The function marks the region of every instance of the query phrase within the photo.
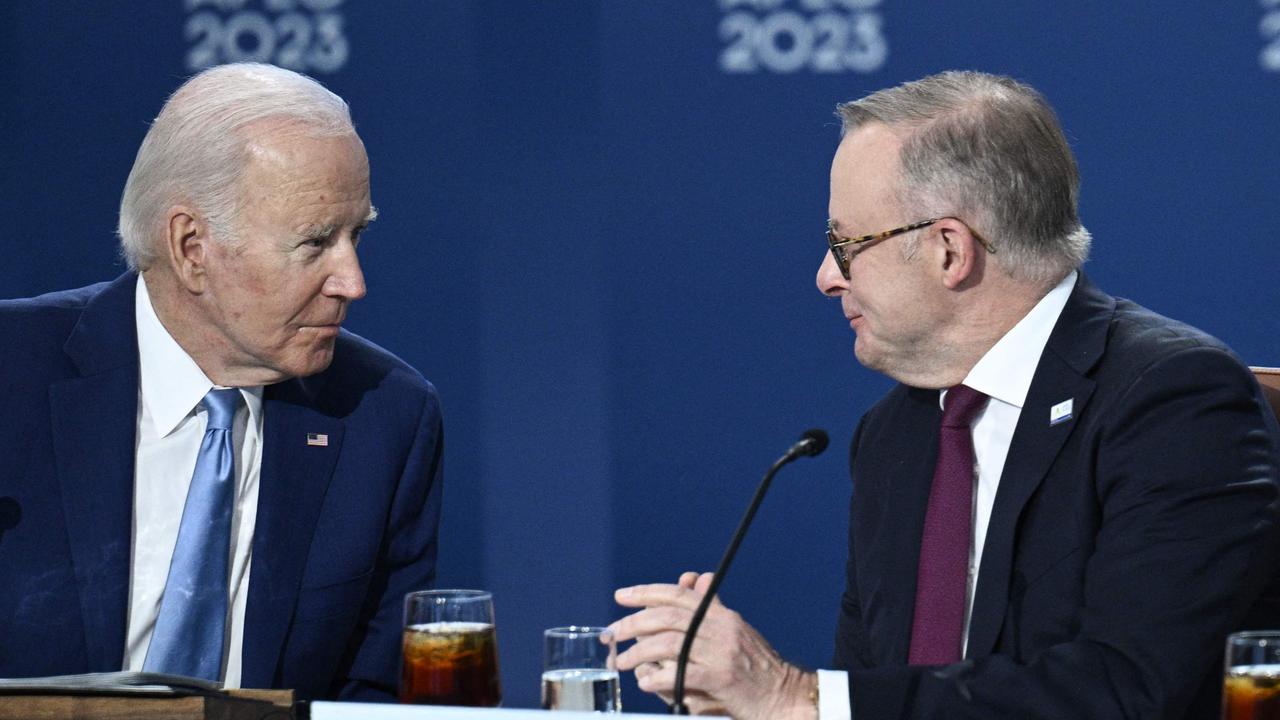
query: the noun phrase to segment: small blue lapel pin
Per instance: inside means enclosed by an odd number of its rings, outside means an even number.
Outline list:
[[[1049,424],[1051,427],[1067,421],[1071,419],[1073,414],[1073,399],[1069,398],[1051,407],[1050,412]]]

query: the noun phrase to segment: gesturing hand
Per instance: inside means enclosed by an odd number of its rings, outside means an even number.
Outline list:
[[[685,703],[694,714],[727,714],[739,720],[785,720],[789,718],[817,718],[811,698],[817,677],[785,662],[760,634],[717,598],[712,602],[692,646],[685,681]],[[686,572],[675,585],[665,584],[640,585],[617,590],[614,598],[621,606],[644,608],[612,624],[617,642],[635,639],[636,643],[618,657],[618,670],[635,670],[640,689],[657,694],[669,703],[675,681],[676,661],[686,628],[713,577],[711,573]]]

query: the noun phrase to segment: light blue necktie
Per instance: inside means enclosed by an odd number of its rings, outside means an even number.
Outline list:
[[[208,420],[186,501],[156,625],[144,665],[144,671],[168,673],[217,681],[221,671],[228,600],[228,571],[231,521],[235,479],[232,425],[242,395],[235,389],[211,389],[201,403],[207,409]]]

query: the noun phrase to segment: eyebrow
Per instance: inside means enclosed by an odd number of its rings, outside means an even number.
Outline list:
[[[338,227],[333,224],[308,224],[302,228],[298,235],[299,237],[307,239],[314,238],[322,238],[327,237],[333,233]]]
[[[850,225],[854,225],[859,223],[852,223],[846,224],[841,222],[831,215],[827,215],[827,219],[836,224],[836,228],[847,227]],[[845,232],[849,232],[846,228]]]
[[[337,231],[341,226],[335,223],[328,223],[326,224],[311,224],[304,226],[298,234],[299,237],[306,238],[315,238],[326,237]],[[379,213],[376,208],[371,206],[369,211],[357,229],[362,230],[378,218]]]

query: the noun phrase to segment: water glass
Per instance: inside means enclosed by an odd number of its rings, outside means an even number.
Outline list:
[[[616,645],[612,632],[602,627],[569,626],[547,629],[544,634],[544,671],[542,675],[542,705],[543,709],[615,713],[621,711],[619,675],[616,666]]]

